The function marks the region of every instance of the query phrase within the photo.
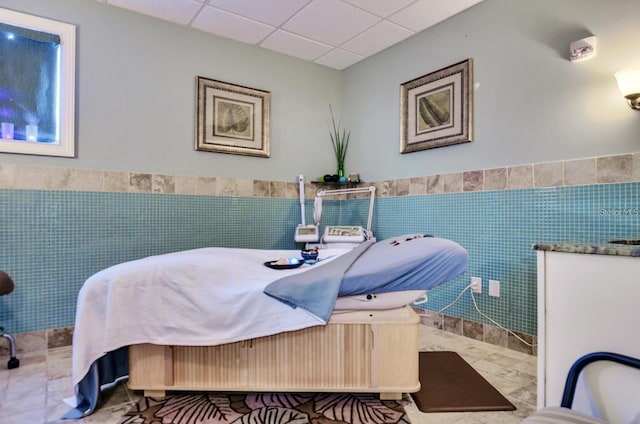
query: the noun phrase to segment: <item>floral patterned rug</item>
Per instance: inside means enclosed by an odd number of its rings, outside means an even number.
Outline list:
[[[318,424],[409,424],[410,422],[401,404],[395,401],[380,401],[377,394],[326,393],[229,393],[207,392],[170,395],[164,398],[143,398],[121,419],[120,424],[215,424],[221,423],[252,424],[303,424],[307,423]]]

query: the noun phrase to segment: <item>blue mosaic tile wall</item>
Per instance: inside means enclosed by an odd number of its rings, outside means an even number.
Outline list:
[[[0,239],[4,245],[0,252],[0,269],[7,271],[17,283],[14,293],[0,298],[0,322],[9,332],[18,333],[70,326],[74,324],[76,296],[86,278],[99,270],[117,263],[150,255],[208,246],[284,249],[301,247],[293,242],[293,229],[300,221],[299,202],[294,199],[195,196],[154,194],[0,190]],[[640,236],[640,182],[588,186],[477,192],[383,198],[376,198],[373,227],[379,240],[407,233],[424,233],[455,240],[470,252],[469,270],[457,279],[431,291],[424,307],[435,311],[450,303],[469,282],[471,275],[483,278],[483,295],[476,296],[481,311],[511,330],[536,334],[536,255],[530,245],[537,242],[580,241],[590,242]],[[360,225],[366,222],[369,200],[359,199],[346,201],[324,201],[322,223]],[[488,323],[474,308],[467,294],[445,313],[474,321]],[[501,281],[501,298],[492,298],[487,295],[489,278]],[[312,201],[306,201],[307,222],[311,222]]]
[[[74,324],[77,293],[85,280],[94,273],[114,264],[147,256],[181,250],[210,246],[263,248],[274,249],[294,248],[293,233],[300,216],[298,203],[287,199],[246,198],[122,193],[106,193],[59,191],[22,191],[0,190],[0,236],[3,246],[0,250],[0,268],[10,274],[16,285],[15,292],[0,298],[0,322],[8,332],[18,333],[70,326]]]
[[[481,311],[506,328],[530,334],[537,334],[537,285],[536,252],[530,248],[533,243],[570,241],[599,242],[620,238],[640,238],[640,183],[628,183],[569,187],[458,193],[409,197],[382,198],[376,203],[375,226],[377,236],[382,239],[405,233],[423,233],[454,240],[469,251],[470,260],[467,272],[453,281],[430,291],[428,303],[420,306],[436,312],[446,306],[469,284],[471,276],[483,278],[483,294],[474,296]],[[443,313],[493,325],[476,311],[469,294],[465,293],[462,299]],[[501,296],[497,298],[488,296],[488,279],[501,281]]]

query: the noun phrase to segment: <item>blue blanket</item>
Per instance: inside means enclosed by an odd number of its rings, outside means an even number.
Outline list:
[[[265,293],[291,306],[305,309],[324,320],[328,321],[338,296],[347,296],[363,294],[378,294],[387,292],[411,290],[427,290],[453,279],[466,271],[468,262],[468,252],[458,244],[450,240],[417,234],[411,234],[383,240],[376,243],[370,242],[364,243],[325,266],[299,274],[286,277],[269,284],[265,289]]]
[[[363,253],[372,246],[375,242],[369,241],[361,244],[352,250],[340,256],[324,266],[310,269],[306,272],[285,277],[271,283],[265,287],[264,293],[295,308],[300,307],[319,317],[326,323],[332,313],[344,275]]]
[[[90,414],[95,410],[100,398],[100,391],[128,378],[128,345],[115,351],[110,352],[100,358],[92,364],[90,370],[87,374],[75,388],[77,405],[65,414],[62,419],[78,419]]]

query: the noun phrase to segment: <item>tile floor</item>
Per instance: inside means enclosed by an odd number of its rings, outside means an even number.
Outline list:
[[[34,353],[26,353],[18,355],[21,362],[19,369],[6,370],[6,358],[1,358],[0,367],[0,424],[83,423],[117,424],[120,418],[141,395],[142,393],[129,391],[123,383],[102,397],[104,404],[93,414],[81,420],[59,420],[69,408],[62,399],[72,396],[73,390],[70,382],[71,348],[67,346]],[[412,424],[490,424],[517,423],[535,410],[536,396],[536,357],[421,325],[420,330],[420,350],[454,350],[463,357],[517,407],[516,412],[440,413],[425,414],[418,410],[407,395],[403,401]]]

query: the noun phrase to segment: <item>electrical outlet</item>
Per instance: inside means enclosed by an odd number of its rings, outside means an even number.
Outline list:
[[[478,277],[471,277],[471,288],[472,292],[480,294],[481,292],[482,294],[482,279]]]
[[[500,282],[496,280],[489,280],[489,296],[498,297],[500,297]]]

